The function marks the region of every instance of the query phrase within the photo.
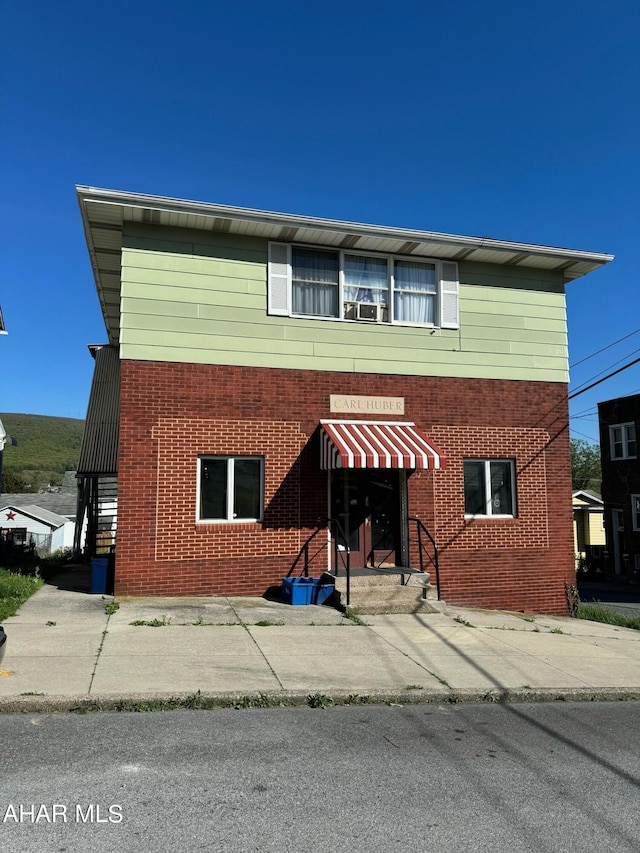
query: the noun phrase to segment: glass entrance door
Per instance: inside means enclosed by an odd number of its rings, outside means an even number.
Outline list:
[[[400,471],[396,469],[337,469],[332,472],[331,483],[331,516],[339,521],[345,534],[346,542],[340,541],[339,546],[350,548],[351,567],[382,566],[394,566],[398,564],[401,548]]]

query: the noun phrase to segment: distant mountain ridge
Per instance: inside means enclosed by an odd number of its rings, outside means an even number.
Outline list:
[[[84,428],[84,420],[43,415],[12,413],[0,413],[0,418],[7,433],[19,441],[17,446],[6,446],[3,456],[3,479],[7,483],[2,488],[3,494],[9,491],[8,486],[13,477],[23,481],[34,492],[53,486],[61,485],[65,471],[76,471]]]

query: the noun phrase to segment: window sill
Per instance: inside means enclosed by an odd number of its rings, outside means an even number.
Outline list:
[[[517,516],[510,514],[493,514],[489,515],[481,514],[467,514],[465,513],[464,517],[466,521],[467,520],[475,520],[479,519],[484,520],[515,520]]]
[[[288,315],[290,319],[295,319],[336,322],[367,327],[400,327],[417,328],[433,330],[439,330],[443,328],[432,323],[403,322],[399,321],[374,321],[356,320],[348,319],[336,316],[297,314],[293,314]]]

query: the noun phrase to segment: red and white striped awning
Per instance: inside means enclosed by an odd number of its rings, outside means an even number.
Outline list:
[[[437,469],[446,467],[446,457],[410,422],[336,421],[321,421],[321,468],[325,470],[340,468],[394,468],[417,469]]]

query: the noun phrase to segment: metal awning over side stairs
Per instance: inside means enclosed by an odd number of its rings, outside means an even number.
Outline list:
[[[120,365],[118,348],[110,345],[96,345],[89,347],[95,361],[95,366],[77,472],[78,490],[77,522],[74,549],[77,553],[84,551],[92,556],[114,551],[117,522],[117,491],[120,383]],[[82,533],[86,518],[86,537],[83,546]]]
[[[321,469],[328,470],[339,468],[372,468],[437,469],[446,467],[446,456],[411,422],[391,422],[323,420],[321,424]]]

